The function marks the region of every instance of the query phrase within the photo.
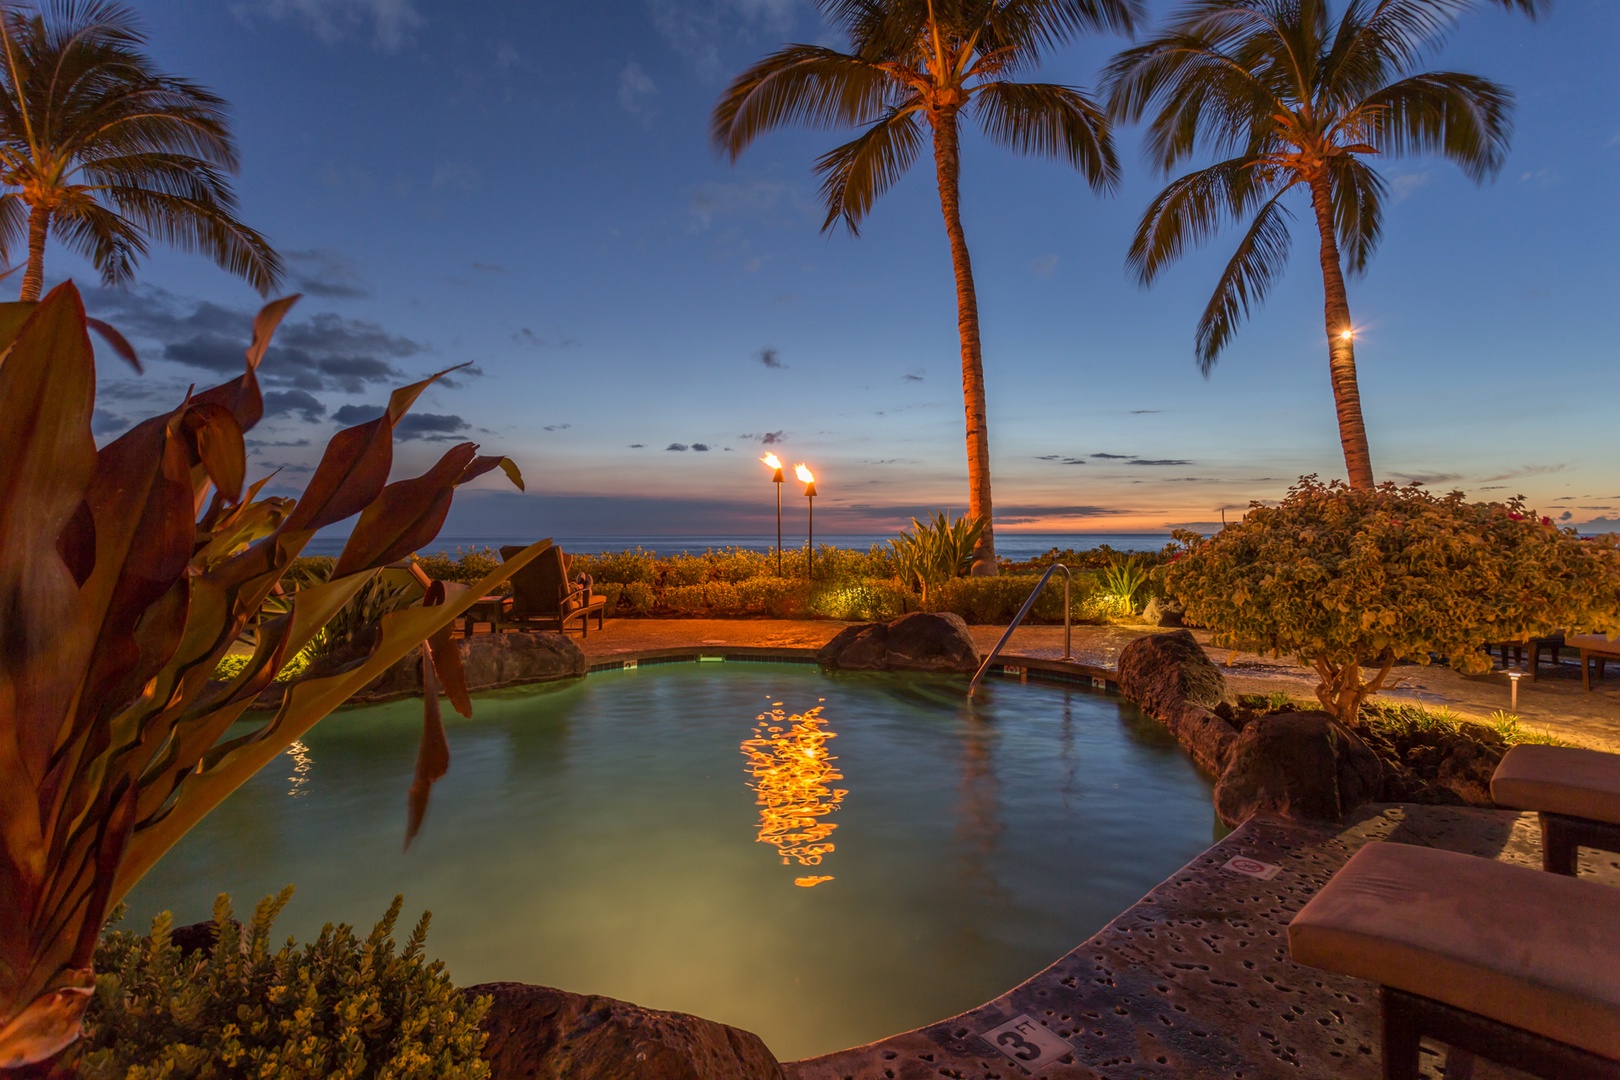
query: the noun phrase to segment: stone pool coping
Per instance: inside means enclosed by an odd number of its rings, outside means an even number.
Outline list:
[[[1372,984],[1295,965],[1287,956],[1286,927],[1295,912],[1362,846],[1375,839],[1430,846],[1540,868],[1539,830],[1533,813],[1404,804],[1371,804],[1339,824],[1323,825],[1256,816],[1200,855],[1087,941],[1032,978],[982,1006],[910,1032],[784,1066],[788,1080],[999,1080],[1027,1076],[1060,1080],[1120,1080],[1218,1078],[1242,1080],[1331,1076],[1345,1080],[1379,1078],[1377,994]],[[1056,1060],[1029,1073],[981,1037],[1022,1019],[1034,1021],[1044,1032],[1032,1041],[1049,1044]],[[1581,875],[1610,886],[1620,885],[1620,856],[1584,850]],[[1518,1076],[1481,1061],[1476,1080]],[[1423,1076],[1439,1077],[1440,1055],[1426,1052]],[[1232,866],[1239,857],[1260,865],[1259,877]]]

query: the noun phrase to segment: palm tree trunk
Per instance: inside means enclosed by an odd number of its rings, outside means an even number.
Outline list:
[[[31,209],[29,221],[29,254],[19,299],[25,302],[39,301],[43,285],[43,264],[51,211],[47,206],[36,205]]]
[[[1361,407],[1355,362],[1353,330],[1335,231],[1330,181],[1323,176],[1310,181],[1311,193],[1321,239],[1320,258],[1325,290],[1325,318],[1329,349],[1330,371],[1342,447],[1352,489],[1370,489],[1375,485]]]
[[[992,520],[992,502],[985,390],[977,302],[970,260],[959,211],[959,146],[956,106],[946,106],[929,111],[934,133],[934,153],[941,206],[950,242],[957,294],[969,480],[969,514],[985,525],[975,548],[971,573],[975,576],[995,576],[997,571]]]

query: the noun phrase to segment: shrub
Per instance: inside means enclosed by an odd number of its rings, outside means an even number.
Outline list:
[[[812,587],[808,582],[798,579],[771,577],[760,577],[736,584],[742,608],[746,613],[782,618],[802,617],[811,610]]]
[[[967,574],[972,566],[975,549],[984,531],[984,523],[972,517],[951,519],[946,511],[939,511],[926,523],[913,518],[911,530],[890,541],[898,574],[907,587],[916,587],[925,608],[929,604],[930,594],[949,581]]]
[[[991,578],[963,577],[944,582],[931,608],[956,613],[971,624],[1009,624],[1040,580],[1038,575],[1001,575]],[[1054,575],[1040,594],[1026,622],[1063,622],[1063,581]],[[1090,581],[1077,575],[1071,589],[1071,618],[1087,617]]]
[[[293,891],[262,900],[246,927],[233,921],[228,896],[215,901],[213,947],[186,954],[171,940],[171,916],[159,914],[146,938],[113,931],[104,937],[95,955],[99,976],[86,1020],[86,1035],[62,1064],[83,1080],[188,1080],[230,1076],[272,1076],[286,1080],[324,1080],[329,1077],[388,1077],[397,1080],[485,1080],[490,1068],[480,1055],[486,1037],[478,1026],[490,1003],[486,996],[469,1002],[453,986],[441,962],[425,962],[422,951],[430,916],[424,912],[401,953],[391,937],[403,902],[399,897],[365,940],[359,939],[348,925],[326,926],[316,941],[297,949],[290,940],[275,952],[270,947],[271,924]]]
[[[418,566],[431,578],[471,585],[490,575],[502,562],[499,552],[487,546],[481,549],[465,549],[458,547],[453,557],[447,552],[414,556]]]
[[[634,614],[645,615],[653,610],[655,599],[653,589],[649,583],[641,581],[633,581],[623,585],[619,603],[621,607]]]
[[[640,583],[652,586],[656,580],[656,556],[638,547],[632,551],[604,552],[595,555],[575,554],[570,570],[575,573],[587,573],[596,583],[619,583],[623,584]]]
[[[1109,599],[1122,615],[1127,616],[1136,613],[1138,596],[1149,586],[1149,568],[1138,555],[1134,554],[1114,562],[1102,570],[1100,593]]]
[[[905,613],[910,607],[911,594],[895,579],[870,578],[862,580],[832,582],[818,585],[808,600],[808,609],[819,616],[848,621],[890,621]]]
[[[1216,645],[1293,655],[1319,673],[1318,699],[1343,722],[1355,725],[1362,701],[1382,685],[1394,664],[1402,660],[1425,664],[1441,656],[1465,674],[1489,670],[1483,644],[1544,635],[1561,628],[1620,631],[1620,537],[1585,540],[1526,509],[1521,498],[1504,503],[1469,503],[1459,491],[1440,498],[1413,486],[1353,490],[1336,481],[1324,486],[1314,476],[1303,478],[1276,508],[1255,504],[1245,519],[1206,540],[1189,533],[1177,534],[1185,549],[1164,571],[1164,589],[1185,605],[1188,619],[1213,631]],[[1378,672],[1369,682],[1362,679],[1362,665]]]

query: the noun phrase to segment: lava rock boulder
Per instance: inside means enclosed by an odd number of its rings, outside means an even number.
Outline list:
[[[692,1015],[648,1009],[609,997],[575,994],[543,986],[502,982],[470,986],[462,992],[471,998],[487,995],[493,999],[482,1025],[489,1036],[482,1055],[491,1066],[491,1080],[785,1080],[781,1066],[756,1034]]]
[[[953,613],[919,613],[907,614],[890,623],[866,623],[847,627],[817,653],[818,662],[832,670],[901,670],[973,674],[981,660],[965,622]]]
[[[1118,677],[1121,693],[1135,701],[1151,714],[1162,719],[1184,702],[1212,710],[1222,702],[1225,692],[1224,678],[1189,631],[1183,629],[1168,633],[1144,635],[1121,650],[1118,662]]]
[[[1214,792],[1216,812],[1224,823],[1234,828],[1255,813],[1270,813],[1299,819],[1335,821],[1359,806],[1380,797],[1384,769],[1377,755],[1359,737],[1322,711],[1275,713],[1247,724],[1232,745],[1229,759]]]

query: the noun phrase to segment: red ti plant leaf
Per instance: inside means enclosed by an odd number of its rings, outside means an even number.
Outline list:
[[[451,639],[454,623],[446,625],[430,636],[427,642],[433,666],[439,681],[457,712],[464,717],[472,717],[472,706],[460,650]],[[446,583],[434,580],[427,589],[423,601],[424,607],[433,607],[445,603],[447,596]]]
[[[252,343],[246,352],[246,368],[242,376],[197,395],[193,400],[219,404],[230,410],[242,430],[252,429],[263,416],[263,401],[256,374],[273,335],[285,315],[300,298],[299,293],[266,304],[255,318]]]
[[[371,421],[342,430],[333,437],[296,507],[283,526],[284,533],[312,532],[358,513],[370,505],[384,488],[392,465],[394,427],[426,388],[453,368],[394,391],[383,415]]]
[[[102,320],[91,318],[86,320],[88,327],[97,333],[113,350],[121,358],[131,365],[137,374],[143,374],[144,370],[135,350],[118,330]]]
[[[405,845],[407,849],[418,833],[424,818],[432,785],[446,774],[449,764],[449,751],[439,704],[434,666],[428,657],[429,648],[424,642],[422,670],[424,702],[424,728],[417,758],[414,778],[408,793],[408,818]]]

